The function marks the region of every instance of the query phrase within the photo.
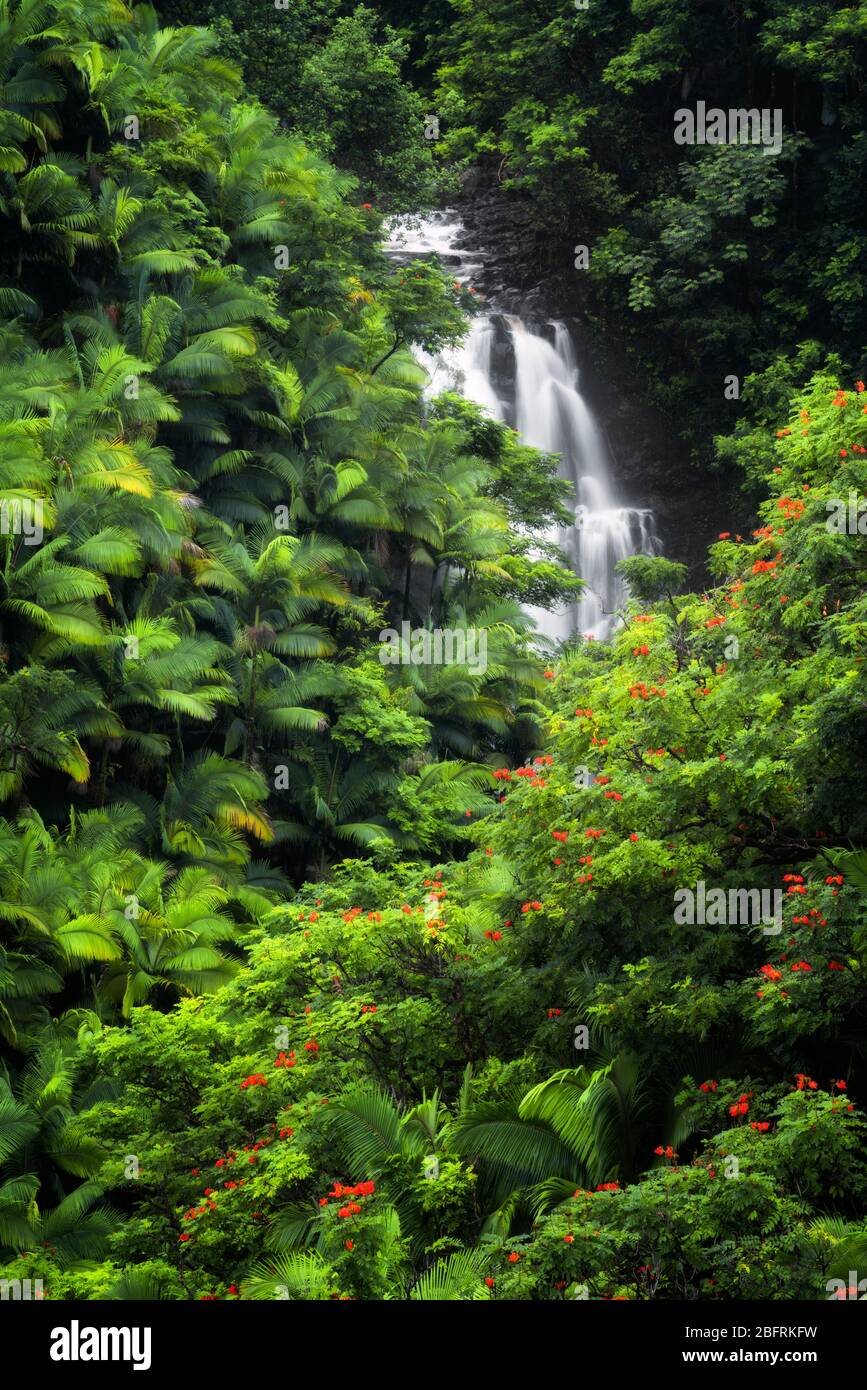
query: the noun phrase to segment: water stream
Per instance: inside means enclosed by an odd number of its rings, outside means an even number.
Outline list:
[[[617,561],[636,553],[654,554],[658,548],[651,511],[626,505],[615,496],[609,448],[579,389],[579,368],[571,335],[564,322],[529,323],[489,302],[473,322],[463,346],[432,357],[418,353],[429,373],[431,395],[447,389],[459,391],[517,430],[528,444],[560,456],[560,474],[572,483],[572,496],[566,500],[575,518],[571,526],[554,528],[545,538],[558,544],[586,585],[578,601],[563,611],[530,610],[541,632],[560,641],[579,635],[606,638],[627,595],[623,581],[614,572]],[[460,246],[465,236],[462,224],[445,214],[421,223],[394,225],[387,250],[397,258],[439,256],[461,284],[472,285],[483,263]]]

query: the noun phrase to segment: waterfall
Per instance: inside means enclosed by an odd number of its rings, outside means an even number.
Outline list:
[[[530,609],[540,631],[554,640],[568,640],[578,635],[603,639],[610,633],[617,611],[627,597],[624,582],[614,573],[617,561],[637,553],[655,554],[657,547],[651,511],[625,506],[614,496],[608,446],[579,388],[579,371],[573,341],[566,325],[558,320],[530,327],[523,319],[487,305],[487,312],[476,316],[463,346],[435,355],[417,354],[430,375],[429,393],[455,389],[516,429],[528,444],[560,457],[560,474],[573,485],[567,504],[573,512],[573,524],[555,528],[543,539],[557,543],[586,585],[578,601],[562,612]],[[482,263],[458,247],[465,232],[461,224],[446,214],[422,223],[395,221],[386,250],[398,258],[438,255],[461,284],[471,284]]]

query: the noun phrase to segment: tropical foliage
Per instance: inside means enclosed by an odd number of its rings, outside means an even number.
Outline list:
[[[163,27],[151,9],[107,0],[0,0],[0,1255],[3,1278],[43,1278],[49,1299],[818,1299],[867,1249],[864,1149],[867,810],[858,772],[865,734],[867,396],[845,322],[839,340],[775,359],[772,335],[747,384],[751,409],[716,449],[763,499],[750,533],[720,524],[704,592],[688,593],[683,565],[647,555],[623,563],[632,594],[611,641],[547,650],[526,610],[565,602],[580,584],[538,535],[564,514],[555,463],[455,395],[429,401],[414,347],[433,353],[461,341],[473,303],[438,263],[389,261],[372,189],[399,208],[434,166],[407,131],[425,102],[399,72],[413,34],[380,36],[370,12],[317,3],[287,7],[309,45],[286,127],[241,89],[246,30]],[[454,27],[431,21],[449,100],[477,110],[491,70],[464,49],[493,11],[454,0]],[[384,664],[380,633],[399,625],[486,634],[486,662]],[[779,894],[776,916],[740,925],[678,912],[678,894],[706,889]],[[371,102],[372,134],[356,122],[363,82],[327,106],[356,46],[404,117],[390,158],[383,110]],[[663,30],[606,69],[620,100],[668,72],[669,9]],[[512,107],[505,121],[511,165],[549,189],[548,137],[527,151]],[[620,207],[606,170],[579,160],[580,186]],[[569,7],[569,25],[603,24],[607,6]],[[450,142],[488,154],[488,124]],[[493,6],[517,26],[528,6]],[[760,194],[776,208],[772,169]]]
[[[448,20],[429,4],[410,25],[425,50],[431,109],[440,114],[439,153],[449,160],[480,163],[515,208],[515,217],[553,272],[572,280],[599,329],[617,340],[702,464],[711,462],[713,430],[731,428],[732,397],[724,392],[725,379],[767,369],[781,356],[797,363],[797,344],[809,342],[814,353],[839,352],[855,372],[863,349],[865,238],[861,208],[867,171],[863,90],[867,8],[862,0],[842,6],[831,0],[734,0],[722,10],[709,0],[658,0],[622,5],[619,0],[489,0],[451,0]],[[777,155],[750,143],[678,145],[674,139],[675,113],[703,103],[706,109],[776,111],[782,140]],[[574,274],[575,244],[589,247],[589,273]]]

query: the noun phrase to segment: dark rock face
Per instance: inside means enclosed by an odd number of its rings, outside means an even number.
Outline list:
[[[562,249],[561,257],[531,221],[529,204],[501,187],[493,172],[477,168],[467,175],[457,209],[466,229],[464,246],[482,263],[474,284],[498,311],[519,315],[534,331],[544,333],[551,318],[564,321],[572,334],[581,371],[581,390],[603,431],[611,454],[613,481],[624,504],[653,510],[665,555],[688,564],[691,585],[699,587],[706,583],[705,548],[723,530],[748,530],[753,511],[739,492],[740,475],[697,468],[672,422],[643,398],[641,383],[620,344],[606,339],[588,322],[586,281],[572,265],[571,248]]]

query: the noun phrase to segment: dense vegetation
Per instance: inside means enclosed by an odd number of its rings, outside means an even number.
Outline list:
[[[867,307],[863,208],[867,166],[867,105],[864,98],[867,6],[824,0],[737,0],[722,7],[714,0],[591,0],[586,4],[540,0],[450,0],[455,18],[431,44],[436,60],[433,104],[442,114],[445,153],[490,161],[506,191],[528,201],[533,219],[545,230],[553,264],[570,265],[573,243],[590,247],[591,309],[604,333],[618,335],[648,387],[704,462],[710,462],[712,430],[732,427],[732,407],[724,392],[725,377],[763,370],[804,342],[807,356],[792,374],[801,386],[830,349],[857,370]],[[700,102],[708,108],[761,108],[781,113],[782,139],[779,155],[749,143],[684,146],[673,141],[675,111]]]
[[[454,175],[450,159],[495,155],[546,204],[579,196],[615,254],[672,257],[665,274],[692,276],[659,224],[679,217],[642,195],[651,170],[628,119],[662,120],[648,95],[682,68],[686,31],[717,78],[734,56],[697,4],[647,8],[463,4],[399,40],[372,13],[325,2],[288,5],[267,23],[294,24],[295,65],[278,65],[231,6],[213,33],[107,0],[0,0],[0,1252],[3,1277],[43,1278],[49,1298],[819,1298],[867,1249],[865,1174],[867,813],[858,766],[867,733],[865,532],[828,529],[828,505],[864,490],[867,400],[856,350],[860,288],[854,193],[828,212],[843,175],[864,186],[858,63],[839,64],[827,7],[759,6],[762,62],[805,66],[837,94],[825,152],[808,151],[828,202],[803,201],[808,225],[787,262],[779,250],[782,169],[755,152],[700,153],[666,197],[712,198],[710,240],[727,224],[725,177],[746,180],[763,214],[741,213],[764,247],[754,287],[720,242],[745,297],[738,312],[714,269],[645,309],[673,353],[672,314],[689,346],[677,369],[693,393],[735,341],[752,375],[740,427],[717,446],[765,499],[751,535],[719,534],[704,594],[682,594],[683,567],[646,556],[624,562],[633,597],[613,640],[547,654],[524,611],[571,594],[575,578],[527,539],[561,513],[556,463],[456,396],[425,403],[413,350],[459,342],[474,304],[438,264],[385,259],[380,208],[420,206]],[[674,894],[698,883],[782,892],[782,930],[677,920]],[[378,634],[405,619],[417,628],[485,631],[487,664],[383,665]],[[411,85],[413,55],[453,116],[439,165],[420,132],[428,100]],[[591,117],[619,130],[605,162],[564,154]],[[551,131],[531,85],[559,80],[552,44],[575,91]],[[249,83],[279,115],[246,98],[236,66],[262,61]],[[588,90],[582,95],[571,39],[584,26]],[[844,281],[850,316],[826,290]],[[389,104],[364,99],[375,76]]]

